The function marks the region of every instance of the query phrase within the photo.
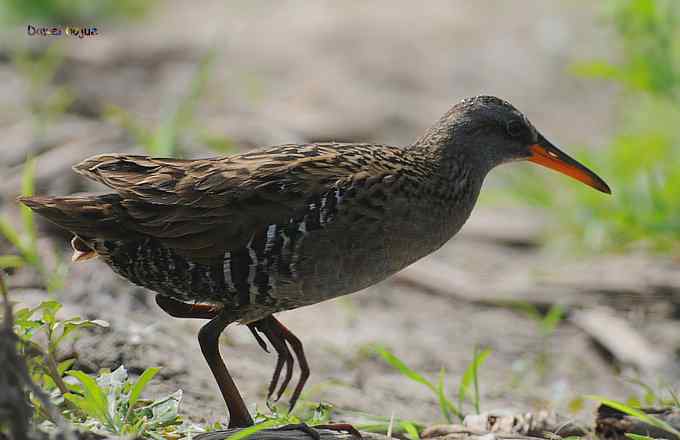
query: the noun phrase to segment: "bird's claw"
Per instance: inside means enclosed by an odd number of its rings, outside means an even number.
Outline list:
[[[257,332],[262,333],[269,342],[276,352],[278,356],[274,372],[268,389],[267,400],[269,401],[276,392],[276,397],[273,401],[278,402],[287,388],[292,378],[294,365],[294,360],[291,350],[291,348],[297,359],[300,369],[300,377],[291,397],[289,410],[292,411],[302,391],[310,373],[308,365],[302,344],[299,339],[282,324],[272,316],[270,316],[259,321],[250,324],[249,326],[261,347],[267,346]],[[285,367],[285,375],[279,387],[279,381],[284,365]]]
[[[262,338],[259,333],[259,330],[255,324],[249,324],[248,327],[256,340],[261,348],[266,352],[268,353],[270,352],[265,342]]]

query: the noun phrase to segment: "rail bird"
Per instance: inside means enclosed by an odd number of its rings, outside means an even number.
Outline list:
[[[267,350],[265,338],[279,355],[267,395],[280,397],[291,381],[295,354],[301,371],[289,403],[294,406],[310,373],[301,341],[275,318],[273,314],[349,294],[379,282],[442,246],[459,231],[470,215],[489,170],[507,162],[530,161],[563,173],[607,194],[611,191],[602,179],[549,142],[524,115],[507,102],[492,96],[479,96],[458,102],[414,143],[404,147],[363,143],[319,143],[278,145],[226,157],[191,160],[160,158],[123,154],[102,154],[75,165],[73,170],[114,190],[110,194],[96,195],[21,197],[20,201],[59,226],[73,233],[74,261],[98,257],[121,276],[156,293],[157,304],[173,317],[209,319],[198,334],[200,346],[230,412],[229,427],[247,427],[254,422],[220,355],[217,339],[227,325],[236,322],[247,325],[261,346]]]

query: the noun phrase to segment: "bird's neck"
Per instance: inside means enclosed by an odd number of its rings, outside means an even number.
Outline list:
[[[432,163],[436,164],[441,174],[450,176],[460,172],[464,168],[468,168],[474,175],[479,177],[483,180],[490,170],[499,163],[492,162],[488,156],[483,154],[484,150],[483,145],[476,145],[476,140],[465,133],[465,119],[452,125],[449,120],[452,109],[437,123],[431,127],[408,148],[425,157],[431,158]]]
[[[450,143],[423,143],[417,142],[408,148],[409,152],[421,158],[422,163],[426,163],[429,169],[430,184],[438,189],[438,193],[453,202],[465,200],[474,204],[482,185],[484,179],[492,167],[467,149]]]
[[[418,194],[414,195],[415,204],[419,206],[418,222],[426,222],[433,238],[433,249],[439,247],[460,230],[469,217],[475,205],[487,171],[480,167],[474,162],[467,161],[465,156],[459,155],[451,155],[450,150],[433,146],[413,145],[406,150],[406,154],[414,158],[411,162],[427,168],[427,176],[417,190]]]

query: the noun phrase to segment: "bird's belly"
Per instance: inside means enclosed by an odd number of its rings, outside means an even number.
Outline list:
[[[222,265],[215,263],[211,264],[195,262],[152,239],[126,241],[122,240],[103,240],[96,243],[96,251],[111,268],[115,272],[133,283],[174,299],[187,302],[206,302],[219,303],[232,306],[238,306],[238,298],[235,292],[229,292],[225,285]]]
[[[377,283],[385,279],[442,246],[457,231],[452,231],[441,218],[433,217],[433,221],[407,222],[387,222],[349,226],[344,229],[344,233],[335,233],[331,228],[306,236],[300,252],[305,256],[298,265],[300,283],[298,291],[302,305],[311,304],[346,294],[352,293]]]

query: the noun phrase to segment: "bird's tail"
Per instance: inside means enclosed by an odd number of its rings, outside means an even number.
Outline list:
[[[99,196],[86,195],[80,196],[57,197],[41,196],[21,197],[17,200],[55,224],[73,233],[74,237],[71,242],[74,252],[72,259],[75,262],[91,259],[98,255],[95,239],[107,239],[130,238],[130,233],[126,231],[120,221],[119,196],[114,194]]]
[[[53,223],[83,238],[101,238],[106,239],[125,238],[129,233],[122,225],[120,219],[121,210],[119,209],[120,197],[114,194],[96,196],[90,195],[61,197],[39,196],[19,197],[18,201],[29,207],[38,214],[46,218]]]

